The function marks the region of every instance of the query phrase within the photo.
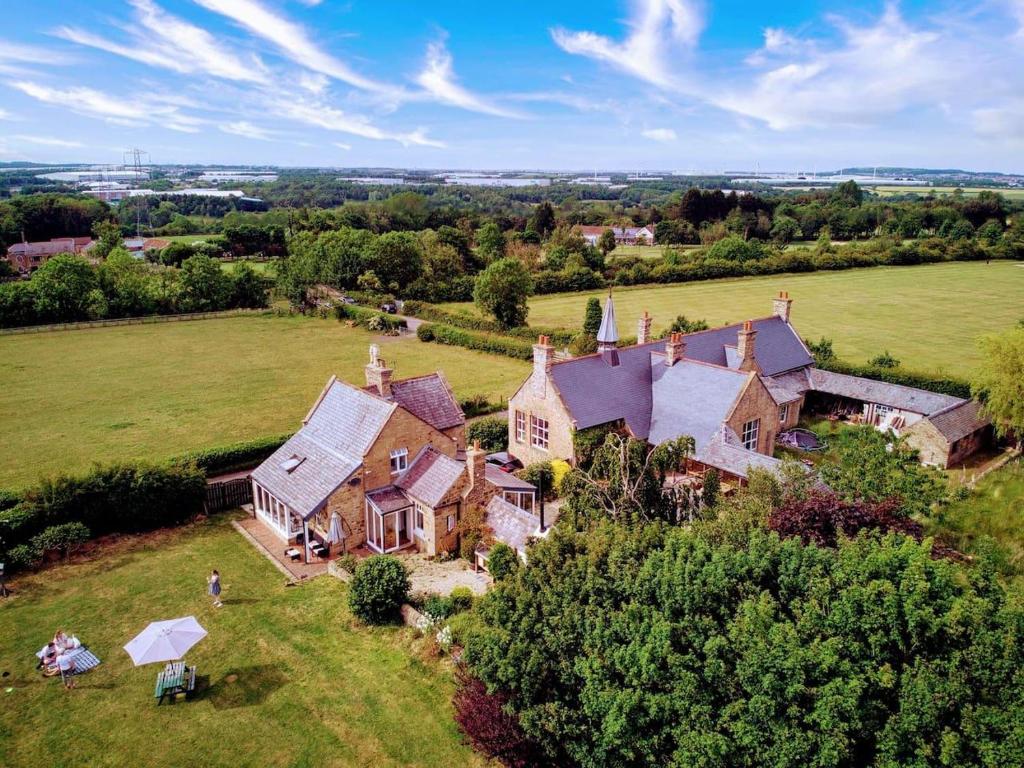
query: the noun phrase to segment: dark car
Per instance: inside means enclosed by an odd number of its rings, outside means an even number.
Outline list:
[[[380,305],[380,310],[386,313],[391,314],[397,314],[397,307],[393,302],[388,302]]]
[[[510,473],[523,468],[523,464],[516,458],[505,452],[497,452],[486,455],[486,462],[500,469],[505,472]]]

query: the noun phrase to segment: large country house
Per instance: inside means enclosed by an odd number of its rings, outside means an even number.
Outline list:
[[[502,519],[515,518],[530,536],[540,527],[532,516],[535,490],[531,485],[486,463],[484,451],[465,443],[465,417],[442,373],[397,380],[375,346],[371,346],[365,387],[358,387],[331,377],[296,433],[252,473],[255,515],[285,543],[343,544],[349,550],[363,545],[379,553],[411,549],[434,555],[457,547],[458,524],[465,510],[476,505]]]
[[[650,317],[645,313],[638,323],[638,343],[620,347],[612,296],[605,305],[596,354],[559,361],[547,337],[541,336],[534,347],[533,372],[509,402],[509,451],[526,464],[556,458],[575,461],[575,432],[596,427],[613,427],[655,445],[686,435],[695,440],[691,469],[715,468],[732,480],[745,481],[749,468],[778,469],[779,461],[772,456],[777,433],[795,426],[805,408],[839,414],[904,435],[925,462],[947,468],[982,446],[990,428],[974,402],[906,387],[820,370],[790,321],[792,301],[784,292],[772,301],[771,316],[709,330],[652,341]]]

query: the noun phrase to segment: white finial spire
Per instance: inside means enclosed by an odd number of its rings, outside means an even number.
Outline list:
[[[610,290],[605,306],[601,324],[597,335],[598,347],[598,351],[605,351],[609,349],[614,349],[619,339],[618,335],[613,300]]]

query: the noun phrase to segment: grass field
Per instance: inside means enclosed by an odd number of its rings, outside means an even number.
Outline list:
[[[296,587],[286,587],[284,577],[220,517],[214,521],[110,545],[91,561],[52,568],[14,583],[14,596],[0,602],[0,669],[4,675],[0,692],[0,763],[7,768],[55,768],[59,766],[424,766],[480,766],[483,762],[462,745],[450,711],[451,679],[441,662],[425,658],[411,629],[362,627],[347,612],[345,585],[327,575]],[[121,647],[151,621],[194,614],[209,634],[187,654],[187,663],[198,666],[199,690],[190,701],[157,706],[153,694],[159,663],[136,668]],[[34,670],[34,654],[60,627],[79,636],[102,661],[101,666],[78,678],[76,690],[64,691],[59,678],[44,678]],[[222,573],[224,608],[214,610],[204,592],[206,576],[213,567]]]
[[[189,235],[161,236],[158,238],[174,242],[184,242],[190,244],[196,242],[205,242],[208,240],[219,237],[221,235],[211,234],[193,234]]]
[[[268,261],[259,261],[247,260],[245,261],[220,261],[222,271],[229,274],[233,274],[237,266],[242,263],[246,263],[250,265],[256,273],[273,277],[276,271],[275,263]]]
[[[914,193],[924,196],[929,195],[940,197],[952,195],[957,188],[952,186],[941,187],[937,186],[890,186],[880,185],[875,187],[867,186],[866,188],[884,197],[903,195]],[[984,191],[997,192],[1008,200],[1024,200],[1024,189],[1010,189],[1004,188],[1000,189],[976,187],[962,187],[964,197],[973,197]]]
[[[300,317],[248,316],[222,319],[33,334],[0,336],[0,424],[4,425],[0,448],[0,487],[23,486],[44,475],[86,469],[95,461],[137,458],[161,459],[187,451],[295,430],[331,374],[362,384],[369,344],[379,337],[336,321]],[[378,339],[400,378],[443,369],[458,397],[482,394],[495,399],[509,396],[528,374],[528,363],[459,348],[421,343],[413,337]]]
[[[1005,329],[1024,317],[1024,265],[1010,262],[982,263],[953,263],[907,267],[884,267],[845,271],[741,278],[658,286],[642,286],[615,289],[615,306],[621,335],[635,335],[636,321],[645,309],[653,316],[655,329],[663,328],[679,313],[715,325],[766,316],[771,312],[770,298],[787,289],[794,300],[792,321],[804,338],[832,337],[837,355],[851,362],[864,362],[887,349],[909,368],[967,376],[979,359],[976,338],[985,333]],[[603,290],[586,293],[537,296],[530,301],[529,323],[566,326],[581,323],[587,298],[604,295]]]

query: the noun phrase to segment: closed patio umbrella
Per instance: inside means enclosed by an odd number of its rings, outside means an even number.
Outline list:
[[[207,631],[201,626],[193,616],[150,623],[144,630],[124,646],[136,666],[153,663],[179,660],[197,643],[207,635]]]
[[[337,512],[332,514],[327,539],[330,544],[336,544],[344,541],[346,537],[343,530],[341,519]]]

